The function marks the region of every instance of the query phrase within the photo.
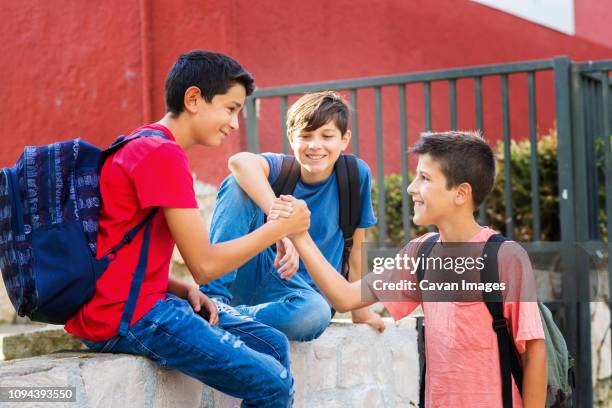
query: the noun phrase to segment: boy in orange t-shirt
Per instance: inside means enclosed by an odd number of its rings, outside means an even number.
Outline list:
[[[492,326],[492,318],[484,302],[424,302],[406,291],[398,292],[392,302],[373,284],[381,275],[370,274],[361,281],[350,283],[337,274],[322,256],[306,232],[293,238],[293,242],[314,281],[338,311],[342,312],[361,308],[381,299],[395,320],[404,318],[422,303],[427,334],[425,345],[427,368],[425,383],[425,403],[427,407],[503,407],[500,367],[496,336]],[[416,177],[407,189],[414,202],[414,223],[421,226],[432,225],[437,227],[441,243],[482,243],[495,233],[491,228],[479,226],[473,214],[493,187],[495,173],[495,161],[493,152],[479,134],[466,132],[425,133],[411,152],[419,156]],[[510,298],[504,293],[504,316],[521,360],[523,373],[522,399],[513,383],[513,407],[543,407],[546,399],[547,376],[546,355],[543,330],[535,297],[526,301],[525,289],[534,287],[529,258],[524,250],[515,242],[507,241],[500,246],[498,256],[500,282],[511,281],[521,291]],[[284,217],[291,215],[294,198],[290,196],[282,196],[273,205],[269,218]],[[402,252],[415,258],[418,245],[408,245]],[[416,243],[423,242],[433,234],[429,233],[412,241]],[[408,275],[416,283],[415,271],[408,270]]]

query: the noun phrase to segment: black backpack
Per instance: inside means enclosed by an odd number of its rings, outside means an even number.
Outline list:
[[[550,310],[542,303],[538,301],[545,337],[548,367],[548,385],[546,407],[571,407],[575,384],[573,368],[573,358],[569,355],[565,341],[560,331],[552,318]],[[492,327],[497,336],[501,377],[503,408],[512,408],[512,376],[521,396],[523,375],[521,361],[503,314],[503,297],[500,290],[489,292],[483,292],[483,299],[493,319]],[[485,265],[481,273],[481,283],[500,283],[497,256],[500,245],[509,239],[499,234],[490,237],[486,243],[483,252]],[[418,256],[424,259],[429,255],[439,238],[439,234],[433,234],[419,247]],[[421,368],[420,389],[420,406],[425,407],[425,378],[426,368],[425,353],[423,352],[423,364]],[[421,266],[417,270],[417,277],[419,282],[423,280],[425,271]],[[425,325],[421,326],[421,335],[424,343]]]
[[[349,265],[348,260],[353,244],[353,235],[360,221],[361,207],[360,185],[359,174],[356,155],[348,154],[341,154],[335,164],[334,169],[337,180],[339,196],[339,225],[342,231],[344,242],[342,261],[341,274],[348,280]],[[293,156],[286,155],[283,158],[279,176],[273,184],[272,188],[276,196],[292,194],[300,178],[300,166]]]

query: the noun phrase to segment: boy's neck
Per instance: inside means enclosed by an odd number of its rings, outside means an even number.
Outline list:
[[[305,183],[310,184],[314,184],[322,182],[328,179],[334,171],[334,166],[324,172],[318,173],[311,173],[304,169],[302,166],[300,170],[301,174],[301,180]]]
[[[456,215],[450,216],[446,219],[436,224],[437,227],[440,234],[440,240],[443,242],[468,242],[484,228],[474,219],[473,214],[468,216],[458,216]]]
[[[166,113],[163,118],[158,121],[157,123],[164,126],[168,128],[174,137],[177,143],[184,151],[190,147],[195,143],[190,135],[189,125],[183,120],[181,119],[183,115],[175,116],[170,113]]]

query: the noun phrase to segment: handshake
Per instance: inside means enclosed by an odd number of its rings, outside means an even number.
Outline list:
[[[287,234],[290,238],[301,234],[307,232],[310,226],[310,217],[311,213],[304,200],[299,200],[290,195],[281,195],[280,197],[276,198],[270,208],[267,218],[269,222],[281,222]]]

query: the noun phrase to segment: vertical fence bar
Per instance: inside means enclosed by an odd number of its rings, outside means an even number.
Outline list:
[[[484,138],[484,125],[483,114],[482,91],[482,78],[478,76],[474,78],[474,92],[476,120],[476,125],[477,129],[481,131]],[[487,218],[486,214],[485,205],[481,205],[479,209],[479,220],[481,225],[487,225]]]
[[[432,129],[432,124],[431,101],[431,84],[428,80],[423,83],[424,110],[424,119],[425,131],[430,132]],[[436,231],[432,224],[428,228],[429,231]]]
[[[379,247],[384,248],[386,247],[387,236],[386,209],[384,181],[384,161],[382,117],[382,107],[381,88],[377,86],[374,90],[375,102],[375,118],[376,140],[376,161],[377,175],[378,201],[378,215],[379,237]]]
[[[247,123],[247,145],[248,151],[255,153],[259,153],[259,144],[257,116],[256,101],[257,101],[255,97],[250,96],[246,98],[245,108]]]
[[[409,183],[407,141],[407,118],[406,95],[405,85],[399,85],[400,134],[401,154],[402,189],[401,191],[402,197],[402,214],[404,237],[404,243],[411,239],[410,232],[410,211],[409,196],[407,193],[407,188]]]
[[[608,71],[602,73],[602,80],[601,101],[603,106],[601,119],[602,123],[603,135],[605,143],[605,163],[606,185],[606,203],[607,223],[607,239],[608,261],[608,280],[609,288],[612,288],[612,264],[610,261],[610,254],[612,254],[612,151],[610,117],[610,112],[609,107],[611,102],[609,96],[610,84]],[[612,297],[609,296],[609,309],[612,317]]]
[[[423,82],[423,86],[424,108],[424,119],[425,131],[431,131],[432,127],[431,104],[431,83],[428,81]]]
[[[359,157],[359,143],[358,120],[358,110],[357,112],[358,100],[357,89],[351,89],[350,92],[351,97],[350,101],[352,122],[351,128],[352,132],[352,146],[353,154]]]
[[[535,72],[529,72],[528,77],[529,118],[530,139],[531,153],[531,187],[532,203],[533,225],[533,241],[539,241],[541,237],[540,194],[539,187],[538,154],[537,149],[538,145],[537,136],[536,92],[535,87]]]
[[[482,83],[482,78],[479,76],[474,78],[475,102],[476,124],[477,128],[481,131],[485,130],[484,129],[483,110]]]
[[[575,241],[575,260],[572,266],[576,268],[576,285],[578,332],[579,373],[582,373],[579,382],[582,394],[579,398],[586,402],[592,401],[591,375],[592,371],[591,353],[591,331],[590,327],[591,317],[590,303],[589,303],[591,287],[590,282],[590,272],[591,263],[585,250],[581,249],[577,243],[589,241],[593,236],[592,232],[589,202],[593,200],[589,193],[597,194],[597,187],[594,191],[589,184],[589,176],[597,167],[595,161],[588,162],[589,138],[585,137],[582,98],[582,84],[581,75],[578,65],[570,64],[571,83],[570,96],[572,143],[571,149],[573,157],[574,209]],[[586,375],[589,379],[584,378]]]
[[[587,351],[584,347],[585,343],[579,338],[584,330],[584,325],[590,325],[590,316],[580,316],[576,295],[577,279],[588,279],[588,275],[579,277],[577,273],[576,251],[575,207],[574,197],[572,143],[570,76],[570,60],[566,57],[553,58],[555,97],[558,143],[557,149],[558,161],[559,192],[560,196],[559,205],[559,212],[561,235],[561,265],[563,285],[563,296],[566,301],[566,337],[569,350],[577,359],[577,379],[578,385],[577,406],[592,406],[591,384],[590,357],[590,339]],[[586,338],[590,338],[590,331]]]
[[[595,133],[599,139],[604,137],[602,125],[604,123],[598,119],[602,117],[602,108],[601,103],[602,105],[601,91],[598,87],[601,85],[599,81],[593,80],[593,86],[592,90],[593,94],[593,104],[594,102],[593,110],[594,116],[593,120]]]
[[[289,154],[289,144],[287,134],[287,127],[286,123],[287,113],[288,97],[289,96],[285,95],[281,97],[281,108],[280,106],[281,114],[281,123],[282,133],[281,131],[282,137],[282,148],[284,154]]]
[[[457,99],[456,80],[452,79],[447,82],[449,82],[449,99],[450,121],[450,130],[457,130]]]
[[[596,161],[589,161],[590,152],[593,147],[588,136],[585,131],[585,127],[583,113],[583,97],[582,76],[577,65],[571,64],[571,120],[573,143],[572,149],[573,155],[574,182],[575,190],[575,228],[576,238],[578,242],[584,242],[593,238],[592,232],[591,213],[597,214],[597,207],[593,210],[589,204],[593,201],[591,193],[598,194],[592,188],[592,170],[596,165]],[[580,283],[577,287],[581,288]],[[586,296],[588,296],[588,287],[587,292]]]
[[[587,145],[587,163],[597,163],[599,157],[596,148],[597,139],[593,131],[592,120],[592,89],[591,80],[587,77],[580,76],[582,108],[581,114],[582,118],[582,126],[585,142]],[[599,184],[599,178],[597,166],[593,167],[589,165],[589,179],[588,177],[590,203],[589,204],[589,216],[590,220],[589,224],[592,231],[592,239],[601,240],[602,238],[598,220],[599,207],[600,205],[597,192]]]
[[[508,75],[504,73],[501,77],[502,113],[504,150],[504,175],[505,179],[504,188],[505,212],[505,222],[506,228],[505,235],[512,240],[514,225],[513,219],[512,192],[511,158],[510,114],[509,97]]]

